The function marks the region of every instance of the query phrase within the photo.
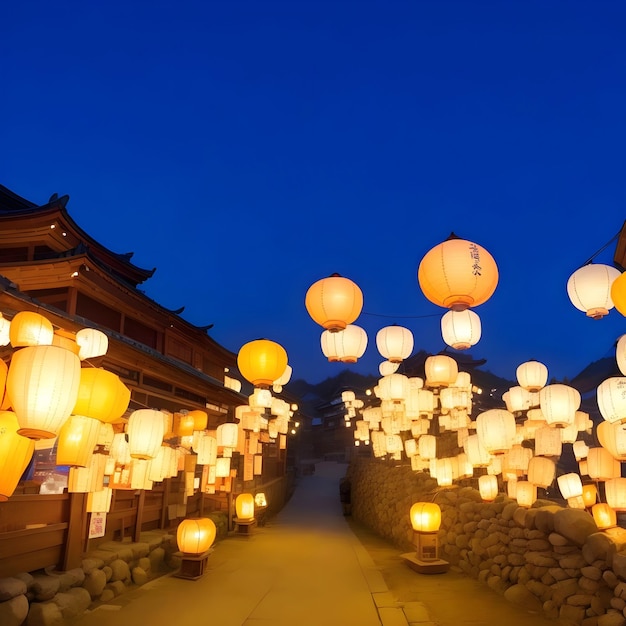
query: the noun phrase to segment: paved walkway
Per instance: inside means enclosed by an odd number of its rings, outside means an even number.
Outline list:
[[[500,596],[476,581],[452,572],[436,575],[421,575],[410,569],[399,557],[401,551],[342,516],[337,486],[347,466],[334,463],[319,463],[315,475],[303,477],[287,506],[265,526],[255,528],[251,537],[232,536],[217,543],[209,558],[204,576],[196,581],[166,575],[94,609],[73,622],[71,626],[134,626],[138,624],[156,626],[412,626],[544,626],[555,623],[512,606]]]

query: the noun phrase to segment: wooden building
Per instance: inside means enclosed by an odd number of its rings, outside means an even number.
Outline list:
[[[135,409],[152,408],[175,414],[199,409],[208,415],[207,431],[212,431],[225,422],[235,422],[235,407],[246,404],[251,387],[244,382],[244,394],[237,389],[236,355],[208,336],[209,327],[197,327],[181,318],[182,309],[172,312],[145,295],[140,287],[156,270],[140,268],[132,263],[132,254],[113,253],[81,229],[67,211],[68,196],[53,195],[47,204],[36,205],[0,185],[0,313],[10,321],[19,311],[36,311],[50,320],[57,334],[71,338],[82,328],[95,328],[108,336],[108,352],[89,364],[115,373],[132,393],[126,417]],[[270,505],[278,511],[287,494],[286,439],[282,436],[275,438],[262,436],[256,450],[262,469],[251,477],[243,447],[233,455],[230,478],[214,490],[201,490],[202,467],[195,468],[193,494],[180,476],[166,479],[150,490],[114,489],[104,540],[136,537],[145,530],[174,528],[183,517],[194,517],[216,509],[232,512],[232,495],[245,491],[266,491]],[[79,563],[88,542],[88,515],[85,508],[86,493],[41,494],[38,481],[23,480],[7,502],[0,502],[0,577],[50,566],[66,569]],[[9,364],[13,350],[10,345],[0,348],[0,356]]]

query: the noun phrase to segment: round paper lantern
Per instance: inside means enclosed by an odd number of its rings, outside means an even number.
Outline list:
[[[23,473],[30,462],[34,452],[35,444],[33,440],[18,434],[19,424],[17,418],[13,412],[7,411],[0,411],[0,502],[8,500],[16,488]]]
[[[426,358],[425,363],[426,385],[433,387],[447,386],[454,383],[458,375],[458,366],[456,362],[453,358],[446,355],[439,354],[439,355],[430,356]]]
[[[65,422],[61,428],[58,436],[57,443],[56,464],[80,467],[87,467],[88,464],[97,442],[100,431],[101,422],[93,418],[79,415],[71,415]]]
[[[216,535],[216,527],[214,522],[209,518],[200,518],[196,519],[185,519],[178,525],[176,537],[179,550],[185,554],[195,555],[199,555],[209,550],[215,539]]]
[[[77,355],[63,348],[49,345],[37,345],[23,348],[14,352],[8,371],[6,387],[11,404],[20,425],[19,434],[34,439],[44,439],[56,437],[62,425],[71,413],[77,398],[80,379],[80,361]]]
[[[399,401],[405,399],[409,393],[409,381],[408,377],[402,374],[394,373],[379,379],[377,396],[382,400],[386,400]]]
[[[610,377],[602,382],[597,389],[597,400],[599,409],[602,416],[607,422],[619,422],[626,421],[626,377]]]
[[[487,301],[495,291],[498,281],[498,270],[495,261],[489,252],[477,244],[457,237],[453,233],[450,238],[434,247],[423,257],[418,269],[418,281],[421,289],[427,299],[440,306],[458,311],[477,306]]]
[[[509,390],[502,395],[508,410],[513,413],[527,411],[530,407],[531,398],[530,396],[530,392],[520,386],[516,386],[509,388]]]
[[[467,455],[469,461],[473,467],[487,467],[491,460],[492,456],[486,449],[480,440],[477,434],[470,435],[465,439],[464,449]]]
[[[527,481],[516,481],[515,492],[516,498],[519,506],[529,508],[537,501],[537,487],[534,483]]]
[[[7,319],[2,316],[2,313],[0,313],[0,346],[7,346],[10,342],[10,326],[11,322]]]
[[[564,499],[576,498],[583,495],[583,487],[580,475],[576,473],[568,473],[557,477],[557,483]]]
[[[235,502],[236,514],[239,521],[250,521],[254,520],[255,504],[254,496],[249,493],[243,493],[238,495]]]
[[[409,329],[396,325],[392,325],[383,328],[378,331],[376,337],[377,348],[380,354],[389,361],[393,363],[399,363],[410,356],[413,350],[414,344],[413,335]]]
[[[286,368],[288,359],[285,349],[277,343],[266,339],[259,339],[244,344],[239,351],[237,358],[237,365],[242,376],[255,386],[269,387],[277,379],[282,375]]]
[[[195,409],[197,410],[191,410],[188,414],[193,417],[194,422],[193,431],[199,431],[207,429],[208,419],[208,415],[206,411]]]
[[[626,511],[626,478],[621,477],[617,477],[605,481],[605,495],[607,504],[616,511]]]
[[[76,343],[79,348],[79,358],[82,360],[99,357],[105,355],[108,349],[108,338],[106,334],[94,328],[84,328],[76,332]]]
[[[414,531],[421,533],[434,533],[439,530],[441,523],[441,510],[438,504],[430,502],[417,502],[412,505],[409,514],[412,527]]]
[[[334,332],[341,330],[356,320],[360,314],[363,304],[363,295],[361,290],[353,281],[338,274],[334,274],[329,277],[319,280],[309,287],[306,293],[305,300],[306,309],[313,320],[327,330]]]
[[[612,509],[608,503],[597,503],[592,506],[592,516],[599,530],[605,530],[617,526],[617,519],[615,510]]]
[[[529,360],[519,365],[516,370],[516,377],[520,386],[530,392],[537,392],[546,385],[548,377],[548,368],[541,362],[534,360]]]
[[[620,271],[610,265],[589,263],[575,271],[567,281],[567,293],[573,305],[578,309],[586,313],[589,318],[600,319],[607,315],[614,305],[610,295],[613,282],[620,276]]]
[[[293,369],[290,365],[287,365],[283,373],[277,380],[273,381],[272,387],[274,392],[279,393],[282,391],[283,386],[289,382],[291,378]]]
[[[580,408],[581,398],[580,392],[569,385],[561,384],[550,384],[542,388],[539,393],[540,404],[540,408],[548,425],[555,427],[565,427],[574,423],[576,418],[576,411]]]
[[[583,491],[582,495],[584,503],[587,508],[592,507],[596,503],[598,494],[597,487],[593,484],[584,484],[583,487]]]
[[[44,345],[51,345],[54,337],[54,330],[51,322],[45,317],[38,313],[30,311],[19,311],[13,318],[10,325],[9,332],[10,343],[14,348],[18,347]]]
[[[80,383],[76,403],[72,413],[94,418],[106,423],[114,423],[124,414],[128,407],[131,395],[130,389],[124,384],[116,374],[100,368],[83,367],[80,371]]]
[[[603,421],[598,424],[596,428],[596,434],[599,444],[610,453],[613,458],[619,461],[626,461],[626,424],[619,422],[611,422]]]
[[[379,372],[381,376],[385,376],[396,372],[399,367],[399,363],[393,363],[389,361],[384,361],[379,364]]]
[[[493,501],[496,497],[498,493],[498,481],[496,475],[480,475],[478,482],[479,486],[479,490],[481,497],[484,501],[489,502]]]
[[[613,282],[611,288],[610,296],[615,308],[623,315],[626,316],[626,272],[622,272]]]
[[[626,333],[618,339],[616,346],[616,359],[618,367],[622,375],[626,377]]]
[[[503,409],[490,409],[478,415],[476,421],[476,433],[483,447],[491,454],[502,454],[511,448],[514,443],[516,432],[515,418],[513,414]]]
[[[425,459],[432,459],[436,458],[436,454],[437,438],[433,435],[425,435],[420,436],[418,440],[419,455]]]
[[[449,346],[458,350],[465,350],[478,343],[481,337],[481,322],[479,316],[473,311],[469,309],[460,311],[450,310],[443,315],[441,319],[441,331],[444,342]]]
[[[79,348],[75,340],[71,337],[66,335],[60,331],[54,331],[53,337],[51,345],[53,345],[61,347],[71,351],[72,352],[77,355],[79,354]]]
[[[330,333],[335,343],[335,350],[338,361],[346,363],[356,363],[359,358],[363,356],[367,346],[367,336],[366,332],[363,328],[349,323],[344,329],[334,333]]]
[[[129,418],[127,428],[131,458],[145,460],[155,458],[162,443],[165,432],[165,424],[164,415],[161,411],[150,409],[140,409],[132,412]]]
[[[237,424],[231,423],[225,423],[218,426],[216,430],[217,445],[220,447],[232,448],[236,448],[238,441],[238,428]]]
[[[534,456],[530,460],[528,466],[528,481],[537,486],[546,489],[551,485],[554,480],[556,472],[556,464],[550,457]]]
[[[597,480],[601,480],[606,481],[620,476],[621,472],[621,467],[620,462],[613,457],[608,450],[602,447],[594,447],[589,448],[587,460],[587,472],[590,478]]]

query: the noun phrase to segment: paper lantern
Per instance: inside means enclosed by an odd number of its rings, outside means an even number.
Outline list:
[[[377,348],[380,354],[389,361],[393,363],[399,363],[410,356],[413,350],[414,344],[413,335],[409,329],[396,325],[392,325],[383,328],[378,331],[376,337]]]
[[[616,359],[618,368],[623,376],[626,376],[626,333],[618,339],[616,346]]]
[[[576,473],[568,473],[557,477],[557,483],[564,499],[576,498],[583,495],[583,487],[580,475]]]
[[[93,512],[100,513],[102,512],[109,513],[112,500],[113,489],[107,487],[102,490],[94,492],[89,492],[87,496],[86,512],[90,513]]]
[[[430,502],[417,502],[412,505],[410,511],[410,519],[413,530],[420,533],[433,533],[439,530],[441,523],[441,510],[438,504]]]
[[[427,357],[424,363],[426,379],[426,385],[432,387],[448,386],[454,383],[458,375],[458,366],[456,362],[453,358],[446,355],[439,354]]]
[[[77,396],[76,403],[73,409],[74,414],[84,415],[106,423],[113,423],[119,420],[127,409],[130,402],[131,392],[116,374],[101,368],[83,367],[80,371],[80,383]]]
[[[22,475],[30,462],[34,452],[35,444],[33,440],[18,434],[19,426],[17,418],[13,412],[7,411],[0,411],[0,502],[8,500],[17,486]]]
[[[580,408],[581,398],[580,392],[569,385],[561,384],[550,384],[542,388],[539,393],[541,411],[545,418],[547,425],[555,427],[565,427],[574,423],[576,418],[576,411]]]
[[[590,478],[597,480],[606,481],[620,476],[621,472],[621,467],[620,462],[613,457],[608,450],[602,447],[591,447],[588,452],[587,463],[587,472]]]
[[[613,457],[619,461],[626,461],[626,424],[621,422],[612,422],[602,421],[597,425],[596,432],[597,439],[601,446],[607,450]]]
[[[540,456],[548,456],[559,457],[562,453],[562,442],[560,429],[549,426],[543,426],[535,429],[535,455]]]
[[[495,261],[489,252],[477,244],[457,237],[453,233],[449,239],[432,248],[423,258],[418,267],[418,283],[425,297],[437,305],[457,311],[477,306],[487,301],[495,291],[498,281],[498,270]]]
[[[481,319],[473,310],[467,309],[460,311],[450,310],[443,315],[441,319],[441,332],[444,342],[449,346],[458,350],[466,350],[478,343],[481,337]]]
[[[219,457],[216,459],[215,470],[215,474],[217,478],[226,478],[230,476],[231,457]]]
[[[535,360],[529,360],[519,365],[516,370],[516,377],[520,386],[530,392],[537,392],[546,385],[548,377],[548,368],[542,363]]]
[[[477,434],[468,436],[465,442],[464,449],[468,457],[469,462],[471,463],[473,467],[487,467],[491,460],[491,454],[489,453],[481,442]]]
[[[609,422],[619,422],[626,421],[626,376],[624,377],[611,377],[603,381],[597,388],[597,397],[598,407],[603,418]]]
[[[76,343],[79,347],[79,351],[78,355],[81,361],[87,359],[94,358],[105,355],[108,349],[108,338],[106,334],[94,328],[84,328],[76,332]]]
[[[344,329],[335,333],[330,333],[333,338],[329,341],[334,341],[334,352],[338,361],[346,363],[355,363],[364,355],[367,345],[367,336],[366,332],[363,328],[349,323]]]
[[[583,500],[586,507],[591,507],[596,503],[598,494],[597,487],[593,484],[583,484],[582,494]]]
[[[266,507],[267,505],[267,500],[264,492],[260,492],[255,495],[254,499],[255,507],[260,508]]]
[[[432,459],[436,458],[436,454],[437,438],[433,435],[425,435],[427,434],[421,436],[418,440],[418,444],[419,454],[422,458],[427,459]]]
[[[244,344],[239,351],[237,358],[237,365],[242,376],[255,386],[269,387],[278,378],[283,374],[287,365],[287,354],[283,347],[277,343],[266,339],[259,339]]]
[[[128,445],[127,435],[123,433],[115,433],[109,451],[109,456],[114,459],[118,464],[123,465],[129,464],[131,460],[129,443]]]
[[[165,430],[164,414],[160,411],[151,409],[140,409],[132,412],[127,424],[128,439],[131,457],[135,459],[145,460],[155,458],[162,443]]]
[[[409,379],[405,375],[394,373],[379,379],[378,388],[378,397],[382,400],[386,400],[399,401],[405,399],[409,393]]]
[[[237,447],[238,437],[238,428],[237,424],[231,423],[225,423],[217,426],[216,433],[217,443],[218,447],[235,448]]]
[[[617,526],[617,518],[615,510],[612,509],[608,503],[597,503],[592,506],[592,516],[599,530],[605,530]]]
[[[11,404],[20,425],[19,434],[34,439],[52,438],[56,436],[64,422],[70,415],[77,399],[80,379],[80,361],[78,356],[67,350],[56,346],[38,345],[23,348],[14,352],[8,371],[6,387]]]
[[[604,485],[606,501],[609,506],[616,511],[626,511],[626,478],[621,477],[617,477],[605,481]]]
[[[626,272],[623,272],[612,282],[610,296],[615,308],[623,315],[626,316]]]
[[[173,429],[175,436],[180,437],[190,436],[193,434],[195,423],[195,418],[186,411],[174,413]]]
[[[51,345],[54,337],[54,329],[51,322],[45,317],[38,313],[30,311],[20,311],[12,318],[9,330],[9,336],[11,345],[15,348],[19,347],[45,345]]]
[[[518,505],[522,507],[529,508],[537,501],[537,487],[534,483],[527,481],[516,481],[515,492]]]
[[[513,414],[508,411],[501,409],[490,409],[478,415],[476,421],[476,433],[483,447],[491,454],[502,454],[508,450],[513,446],[516,432],[515,418]]]
[[[290,381],[292,374],[293,370],[291,366],[287,365],[283,373],[277,380],[273,381],[272,387],[274,392],[279,393],[281,392],[283,387]]]
[[[549,487],[554,480],[556,472],[556,464],[551,458],[540,456],[535,456],[530,459],[528,466],[528,481],[537,486],[545,489]]]
[[[0,313],[0,346],[7,346],[10,342],[10,328],[11,322],[7,319],[3,317],[2,313]]]
[[[193,519],[189,518],[184,520],[178,525],[176,535],[178,548],[183,554],[199,555],[208,551],[215,539],[217,530],[214,522],[209,518],[201,518]]]
[[[239,521],[250,521],[254,520],[255,504],[254,496],[249,493],[243,493],[238,495],[235,502],[236,514]]]
[[[503,399],[509,412],[513,413],[526,411],[530,409],[531,397],[531,393],[527,390],[520,386],[516,386],[509,388],[509,390],[503,394]]]
[[[567,281],[567,293],[573,305],[578,309],[586,313],[589,318],[600,319],[607,315],[614,305],[611,296],[613,282],[620,276],[620,271],[616,268],[608,265],[590,263],[575,271]]]
[[[481,475],[478,480],[479,490],[482,499],[487,502],[493,501],[496,497],[498,493],[498,481],[496,475]]]
[[[334,274],[329,277],[319,280],[308,288],[305,298],[305,306],[311,318],[325,329],[334,332],[342,330],[357,319],[361,312],[363,304],[363,295],[361,290],[353,281],[338,274]]]
[[[57,441],[57,446],[56,461],[57,465],[63,465],[83,467],[87,466],[96,445],[100,431],[101,422],[95,419],[89,417],[78,415],[71,415],[65,422],[60,430]]]
[[[194,422],[193,431],[199,431],[207,429],[208,419],[208,415],[206,411],[196,409],[188,412],[188,415],[193,417]]]

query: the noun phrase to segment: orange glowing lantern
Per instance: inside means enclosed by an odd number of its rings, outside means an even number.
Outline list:
[[[457,237],[453,233],[447,240],[434,247],[423,257],[418,269],[418,281],[421,289],[427,299],[440,306],[458,311],[477,306],[487,301],[495,291],[498,281],[498,270],[495,261],[489,252],[477,244]]]
[[[249,493],[243,493],[238,495],[235,502],[236,514],[239,521],[250,521],[254,520],[255,504],[254,496]]]
[[[77,355],[63,348],[49,345],[37,345],[19,349],[13,354],[7,376],[7,393],[20,425],[19,434],[34,439],[54,438],[58,433],[65,420],[69,417],[76,402],[80,379],[80,361]]]
[[[208,551],[215,539],[217,530],[214,522],[209,518],[199,518],[195,519],[184,519],[178,526],[176,535],[178,548],[183,554],[199,555]]]
[[[352,281],[338,274],[334,274],[329,277],[319,280],[308,288],[305,298],[305,306],[311,318],[325,329],[334,332],[342,330],[357,319],[360,314],[363,304],[363,295],[361,289]]]
[[[59,465],[64,465],[81,467],[85,467],[89,464],[90,458],[93,452],[100,433],[101,422],[93,418],[79,415],[71,415],[62,426],[58,436],[56,462]]]
[[[22,475],[32,458],[34,451],[35,444],[33,440],[18,434],[19,424],[15,414],[9,411],[0,411],[0,502],[8,500],[17,486]]]
[[[486,475],[481,475],[478,481],[480,494],[482,499],[487,502],[494,501],[498,493],[498,483],[497,476],[488,474]]]
[[[91,417],[105,423],[113,423],[119,420],[128,408],[131,394],[129,389],[120,379],[117,375],[102,368],[83,367],[80,371],[80,383],[77,400],[72,413]]]
[[[244,344],[239,351],[237,358],[237,365],[242,376],[255,386],[268,387],[283,374],[287,365],[287,354],[283,347],[272,341],[265,339],[259,339]]]
[[[20,311],[12,318],[9,330],[10,343],[14,348],[18,347],[44,345],[51,345],[54,337],[54,330],[51,322],[45,317],[38,313],[30,311]]]
[[[598,494],[597,487],[593,484],[583,484],[583,491],[582,495],[584,503],[587,508],[592,507],[596,503]]]
[[[626,272],[623,272],[614,280],[611,286],[610,296],[615,308],[623,315],[626,316]]]
[[[592,515],[598,529],[605,530],[617,526],[617,520],[616,511],[611,508],[607,503],[597,503],[592,506]]]

